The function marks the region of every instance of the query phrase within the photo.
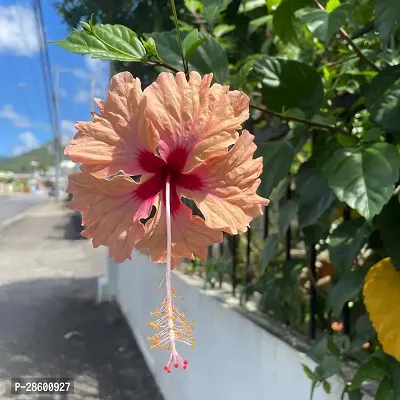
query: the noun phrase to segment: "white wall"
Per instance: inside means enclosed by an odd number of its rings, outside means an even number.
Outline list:
[[[178,305],[182,311],[187,312],[189,320],[195,319],[195,350],[181,344],[178,349],[182,357],[190,361],[186,371],[173,369],[171,374],[166,374],[163,367],[168,360],[169,354],[164,350],[149,350],[146,337],[153,332],[147,325],[150,319],[149,312],[154,310],[162,299],[158,294],[157,288],[164,275],[164,265],[154,264],[145,256],[134,252],[132,260],[118,265],[110,263],[112,274],[108,273],[108,297],[114,294],[133,331],[137,341],[154,376],[166,400],[309,400],[310,392],[310,381],[303,372],[301,363],[307,363],[312,369],[316,365],[307,357],[276,337],[272,335],[236,311],[204,292],[202,288],[201,280],[178,273],[173,273],[177,289],[185,297]],[[320,387],[315,391],[314,400],[339,400],[344,386],[340,378],[335,377],[329,380],[333,389],[329,396]]]

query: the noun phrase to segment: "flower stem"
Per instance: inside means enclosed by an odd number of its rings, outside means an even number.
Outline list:
[[[174,21],[177,32],[178,41],[181,55],[184,69],[187,81],[188,79],[189,81],[189,71],[187,62],[185,59],[183,52],[183,48],[181,34],[179,28],[177,14],[176,9],[175,0],[170,0],[172,8]]]
[[[167,308],[169,317],[173,315],[172,304],[173,306],[172,283],[171,271],[172,243],[171,220],[170,191],[170,178],[171,177],[167,176],[166,183],[166,223],[167,243],[166,278],[165,276]],[[173,320],[170,318],[168,322],[170,331],[169,333],[170,337],[171,348],[171,352],[173,355],[176,351],[175,335],[173,329]]]

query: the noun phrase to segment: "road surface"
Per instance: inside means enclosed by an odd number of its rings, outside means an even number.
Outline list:
[[[48,196],[27,194],[23,195],[17,194],[19,195],[0,195],[0,224],[10,218],[12,218],[34,206],[48,200]]]

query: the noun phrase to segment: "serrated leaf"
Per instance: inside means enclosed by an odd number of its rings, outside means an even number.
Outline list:
[[[279,235],[282,240],[291,223],[293,219],[294,220],[297,215],[298,207],[296,199],[289,199],[284,204],[279,207],[279,214],[278,221]]]
[[[396,147],[387,143],[376,143],[364,147],[356,148],[345,148],[336,150],[328,160],[323,164],[323,173],[328,180],[329,184],[336,194],[339,200],[344,202],[359,212],[359,214],[369,221],[382,210],[383,206],[387,203],[392,195],[395,183],[399,178],[400,158],[399,153]]]
[[[211,25],[213,25],[219,13],[223,11],[228,7],[232,0],[203,0],[204,9],[203,10],[203,16],[207,22]]]
[[[380,359],[381,358],[374,357],[362,365],[360,367],[356,372],[353,378],[351,383],[350,390],[359,389],[362,383],[369,380],[380,380],[386,376],[390,374],[389,368],[386,362]]]
[[[322,81],[315,69],[304,63],[296,61],[272,57],[262,57],[255,61],[253,69],[255,76],[259,79],[262,86],[261,91],[265,102],[271,110],[281,112],[285,110],[298,108],[305,113],[306,117],[311,117],[324,104],[324,93]]]
[[[208,37],[203,35],[196,29],[195,29],[188,34],[182,42],[183,52],[185,60],[189,60],[189,59],[194,52],[207,38]]]
[[[366,91],[366,105],[368,110],[371,114],[372,119],[387,132],[400,134],[400,109],[398,101],[400,97],[400,65],[388,67],[379,73],[373,80],[371,84]]]
[[[268,197],[281,180],[286,177],[289,172],[295,153],[291,144],[285,141],[278,141],[278,140],[258,145],[256,157],[263,156],[263,172],[261,176],[260,192],[263,197]]]
[[[397,31],[400,25],[400,2],[397,0],[376,0],[375,7],[376,16],[375,21],[375,26],[379,33],[381,40],[386,44],[388,43],[391,36],[393,34]]]
[[[283,0],[280,4],[276,9],[274,13],[273,24],[274,31],[277,36],[285,43],[293,43],[297,42],[297,27],[299,24],[299,22],[295,16],[295,12],[299,9],[311,5],[311,1],[307,0]]]
[[[352,264],[371,232],[371,228],[365,221],[363,218],[360,218],[348,221],[343,221],[330,236],[329,251],[331,260],[337,273],[342,274],[346,271],[351,268]]]
[[[142,43],[146,50],[148,54],[153,56],[157,58],[159,61],[163,61],[162,60],[157,51],[156,44],[153,38],[150,38],[146,41],[142,39],[141,38]]]
[[[344,306],[347,302],[351,300],[359,294],[363,285],[366,272],[366,270],[361,268],[353,271],[348,271],[335,285],[328,295],[328,299],[326,307],[327,311],[330,307],[335,315],[339,316]]]
[[[137,62],[142,61],[146,56],[146,51],[142,43],[137,37],[136,33],[121,25],[107,25],[99,24],[91,27],[92,33],[85,30],[76,30],[65,40],[55,42],[60,46],[74,53],[81,54],[90,54],[93,58],[97,58],[105,60],[111,60]]]
[[[335,8],[330,12],[318,9],[311,9],[299,19],[300,21],[307,26],[310,31],[322,42],[328,44],[332,37],[338,32],[340,28],[350,16],[355,7],[354,3],[345,3]]]
[[[315,224],[323,213],[329,208],[336,197],[334,193],[328,184],[327,179],[323,176],[321,172],[317,167],[315,160],[311,159],[301,166],[296,177],[296,186],[299,197],[299,222],[301,227],[304,227]]]
[[[225,51],[217,41],[212,36],[208,36],[201,46],[196,49],[191,56],[189,62],[189,66],[190,70],[195,70],[202,74],[213,72],[215,82],[222,83],[229,77],[229,66],[227,56]],[[145,37],[153,37],[157,46],[158,52],[164,61],[181,70],[183,67],[176,31],[163,32],[157,32],[150,34],[144,34]],[[181,33],[182,38],[185,39],[187,35],[186,31]]]
[[[274,233],[270,233],[264,242],[262,253],[262,269],[263,273],[268,264],[270,262],[277,252],[278,248],[279,241],[279,237],[278,234]]]

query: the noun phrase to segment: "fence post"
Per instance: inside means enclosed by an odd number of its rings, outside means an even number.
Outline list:
[[[350,332],[350,309],[348,305],[348,301],[344,304],[342,316],[343,320],[343,333],[348,335]],[[348,222],[351,218],[351,208],[346,205],[345,204],[343,211],[343,220]]]
[[[286,261],[290,261],[291,259],[291,228],[289,223],[289,225],[286,233],[285,244],[285,257]],[[289,180],[288,185],[286,196],[287,200],[290,200],[291,198],[291,177],[289,173],[288,182]]]
[[[316,247],[314,244],[310,246],[310,258],[309,267],[312,279],[310,279],[310,287],[309,291],[310,299],[310,306],[309,311],[310,315],[309,330],[309,335],[311,339],[316,339],[316,325],[317,303],[317,294],[315,285],[316,281],[316,264],[317,254]]]
[[[250,258],[251,252],[251,229],[249,225],[247,232],[247,239],[246,258],[246,280],[245,282],[246,286],[251,283],[252,279],[251,266]],[[246,290],[246,301],[248,300],[249,296]]]
[[[238,235],[232,235],[232,270],[231,274],[232,288],[232,294],[234,297],[236,293],[237,275],[236,277],[237,271],[237,241]]]

